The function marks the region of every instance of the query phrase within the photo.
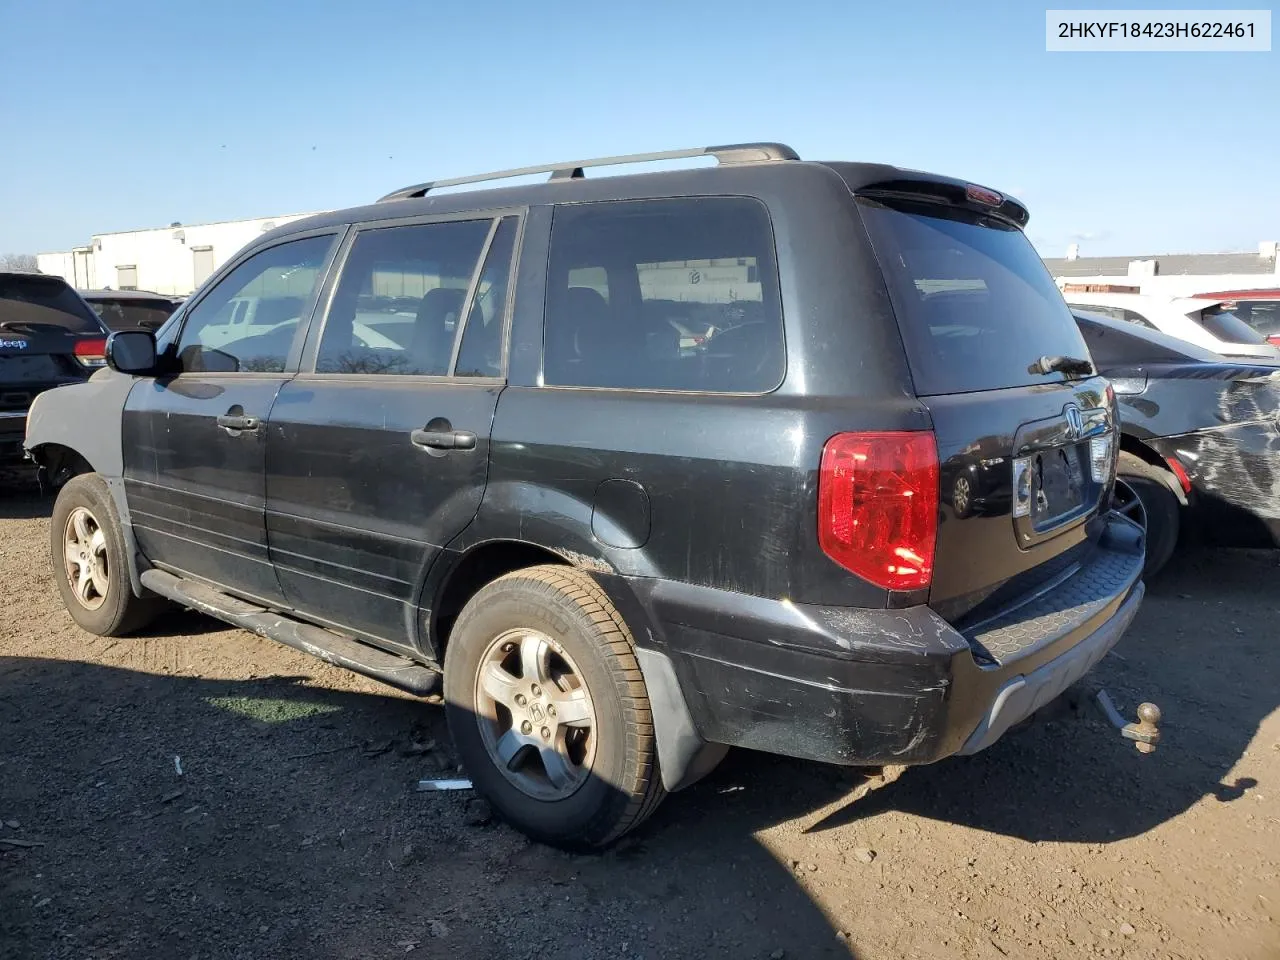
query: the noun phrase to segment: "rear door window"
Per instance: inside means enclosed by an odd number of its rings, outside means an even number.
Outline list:
[[[629,389],[763,394],[779,386],[785,367],[782,315],[772,231],[765,205],[751,198],[718,197],[574,204],[557,207],[553,224],[544,332],[544,382],[549,385]]]
[[[1280,302],[1259,302],[1253,303],[1243,302],[1223,304],[1204,309],[1201,313],[1201,323],[1211,333],[1219,339],[1229,343],[1248,344],[1265,343],[1267,337],[1280,331]]]
[[[357,235],[342,271],[323,330],[316,363],[317,373],[423,376],[445,376],[449,370],[455,340],[461,330],[466,298],[492,226],[491,218],[364,229]]]
[[[0,276],[0,329],[16,331],[37,329],[41,326],[53,326],[78,334],[101,334],[103,327],[97,316],[81,297],[61,278],[34,275]]]
[[[974,392],[1063,380],[1062,373],[1040,374],[1028,370],[1041,356],[1089,357],[1086,345],[1062,296],[1034,248],[1019,229],[996,219],[930,205],[886,203],[859,197],[859,206],[888,287],[905,345],[917,393],[922,396]]]

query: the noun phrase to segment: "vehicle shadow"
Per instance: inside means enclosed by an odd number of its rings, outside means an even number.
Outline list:
[[[849,807],[844,802],[856,781],[847,770],[739,751],[696,787],[670,797],[647,825],[604,855],[570,855],[527,841],[509,828],[479,824],[487,817],[470,792],[413,792],[419,777],[457,775],[441,709],[403,696],[312,686],[305,677],[217,680],[159,675],[77,662],[0,658],[0,820],[21,822],[0,835],[43,845],[0,849],[0,944],[15,945],[18,956],[366,957],[399,955],[492,958],[535,956],[554,948],[558,957],[849,957],[855,949],[822,911],[806,864],[779,863],[762,834],[779,825],[842,845],[832,829],[893,811],[1037,842],[1105,843],[1142,834],[1204,800],[1235,803],[1257,785],[1231,772],[1280,696],[1280,654],[1257,607],[1271,592],[1276,554],[1186,551],[1153,583],[1138,619],[1118,649],[1093,673],[1128,714],[1141,699],[1155,700],[1165,711],[1164,740],[1155,755],[1141,756],[1090,710],[1014,733],[981,755],[908,770],[897,782]],[[854,883],[831,872],[826,855],[818,883]]]
[[[719,777],[672,798],[636,836],[603,855],[572,855],[530,842],[505,826],[477,824],[486,814],[470,792],[415,792],[419,777],[457,775],[441,708],[405,697],[310,686],[303,677],[229,681],[162,675],[77,662],[0,657],[0,824],[17,821],[19,828],[0,826],[0,942],[21,957],[305,957],[313,959],[387,956],[514,958],[554,953],[558,958],[759,957],[848,957],[854,955],[788,864],[781,864],[753,835],[850,789],[842,771],[811,767],[803,790],[724,790],[755,763],[730,761]]]
[[[1181,550],[1152,584],[1137,619],[1115,650],[1080,685],[1086,690],[1105,687],[1129,720],[1141,701],[1155,702],[1162,710],[1162,742],[1154,754],[1143,756],[1108,725],[1092,703],[1084,703],[1078,713],[1059,706],[1052,719],[1009,735],[982,754],[912,769],[894,784],[851,807],[835,811],[813,829],[826,830],[891,809],[1031,841],[1104,843],[1145,833],[1207,797],[1232,803],[1258,784],[1232,773],[1265,718],[1280,706],[1280,648],[1271,634],[1273,618],[1257,615],[1273,594],[1279,557],[1275,552],[1232,550]]]
[[[41,494],[33,479],[15,478],[0,474],[0,519],[34,519],[47,518],[52,514],[53,498]]]

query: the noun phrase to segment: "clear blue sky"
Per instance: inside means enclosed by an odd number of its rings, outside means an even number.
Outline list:
[[[808,158],[885,161],[964,177],[1020,195],[1032,209],[1029,233],[1045,255],[1059,255],[1075,239],[1089,255],[1247,249],[1280,233],[1280,54],[1046,54],[1043,4],[1020,2],[687,2],[606,3],[414,0],[216,0],[0,0],[0,253],[56,250],[87,242],[91,233],[334,208],[367,201],[405,183],[538,162],[757,139],[784,140]]]

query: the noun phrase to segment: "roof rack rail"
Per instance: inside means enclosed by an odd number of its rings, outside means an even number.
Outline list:
[[[720,165],[768,161],[800,160],[797,153],[785,144],[762,142],[735,144],[662,152],[626,155],[571,161],[554,164],[532,166],[469,176],[425,182],[405,187],[383,196],[378,202],[424,197],[432,189],[545,173],[549,173],[551,181],[582,179],[586,167],[605,166],[710,156],[714,156]]]

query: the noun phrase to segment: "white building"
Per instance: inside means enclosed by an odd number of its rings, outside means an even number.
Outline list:
[[[164,294],[187,295],[247,243],[262,233],[289,222],[313,214],[292,214],[277,217],[188,225],[176,224],[166,227],[94,235],[88,245],[63,252],[37,254],[38,268],[42,273],[60,276],[79,289],[107,288],[148,290]]]
[[[1046,258],[1045,263],[1058,283],[1121,286],[1144,294],[1173,297],[1193,296],[1201,293],[1280,288],[1280,259],[1277,255],[1279,244],[1275,241],[1259,242],[1256,255],[1252,252],[1103,257],[1081,257],[1077,244],[1071,244],[1064,259]]]

